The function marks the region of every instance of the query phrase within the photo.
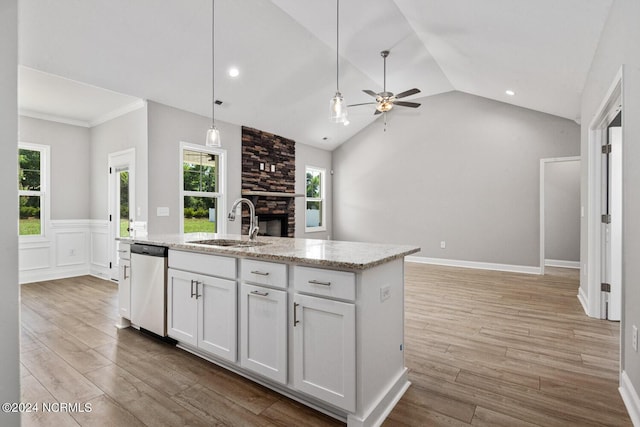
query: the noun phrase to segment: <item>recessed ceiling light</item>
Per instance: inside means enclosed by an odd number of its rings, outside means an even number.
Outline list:
[[[505,93],[510,96],[514,96],[515,94],[516,93],[512,90],[506,90]]]
[[[229,76],[234,78],[238,76],[239,74],[239,69],[235,67],[231,67],[228,71]]]
[[[344,126],[348,126],[350,123],[351,122],[347,119],[345,119],[345,121],[343,123]]]

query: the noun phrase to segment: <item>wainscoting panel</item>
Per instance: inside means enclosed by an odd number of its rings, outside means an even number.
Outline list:
[[[108,277],[108,222],[93,220],[55,220],[50,223],[48,235],[41,239],[23,240],[19,241],[19,265],[20,283],[26,283],[92,274],[102,277]]]

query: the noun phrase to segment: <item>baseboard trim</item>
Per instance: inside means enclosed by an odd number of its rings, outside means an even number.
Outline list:
[[[457,260],[437,258],[432,258],[413,256],[408,256],[404,258],[408,262],[448,266],[466,268],[488,270],[511,272],[530,274],[540,274],[540,268],[536,266],[523,266],[507,264],[490,263],[470,261]]]
[[[622,371],[620,377],[620,383],[619,392],[623,400],[632,422],[635,427],[640,427],[640,399],[637,392],[627,374],[626,371]]]
[[[20,278],[19,280],[20,284],[55,280],[81,276],[89,274],[89,270],[85,265],[77,268],[63,268],[56,269],[50,268],[38,270],[26,270],[20,271]]]
[[[567,268],[576,269],[580,269],[580,262],[578,261],[555,260],[553,259],[545,259],[545,266],[554,267]]]
[[[584,311],[587,316],[592,317],[589,313],[587,300],[587,296],[585,295],[584,290],[581,286],[578,293],[577,297]]]

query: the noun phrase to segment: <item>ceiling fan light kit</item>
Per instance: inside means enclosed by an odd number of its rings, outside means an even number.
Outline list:
[[[383,91],[378,93],[371,90],[363,90],[363,92],[375,98],[375,102],[360,103],[349,105],[350,107],[364,105],[375,105],[374,115],[385,113],[391,110],[395,105],[399,106],[412,108],[416,108],[420,106],[420,103],[405,101],[399,101],[399,99],[419,93],[421,93],[419,89],[415,88],[407,90],[396,95],[392,92],[386,91],[386,59],[390,53],[388,50],[382,50],[380,54],[383,59]]]

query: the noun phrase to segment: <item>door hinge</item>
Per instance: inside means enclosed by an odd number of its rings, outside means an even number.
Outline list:
[[[109,174],[112,174],[112,167],[109,167]]]
[[[611,285],[608,283],[601,283],[601,291],[604,292],[611,292]]]
[[[112,220],[112,216],[110,213],[109,218],[110,223]]]
[[[611,144],[606,144],[602,146],[601,151],[602,149],[602,154],[610,154],[612,150],[612,148]]]
[[[605,224],[610,224],[611,222],[611,215],[609,214],[602,214],[601,217],[601,222]]]
[[[112,262],[109,262],[109,267],[111,270],[112,266]]]

